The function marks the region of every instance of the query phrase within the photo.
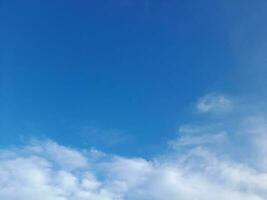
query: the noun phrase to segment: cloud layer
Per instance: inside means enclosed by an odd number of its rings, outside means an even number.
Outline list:
[[[267,149],[267,124],[264,116],[252,116],[248,114],[236,115],[236,112],[232,117],[218,118],[223,122],[213,121],[198,123],[191,122],[180,127],[178,137],[170,142],[171,148],[169,152],[150,159],[123,157],[102,152],[95,149],[87,150],[76,149],[61,145],[53,141],[34,141],[25,146],[1,149],[0,154],[0,199],[9,200],[129,200],[223,200],[267,200],[267,159],[266,155]],[[218,107],[216,97],[208,111]],[[242,156],[236,158],[233,152],[238,149]],[[245,141],[245,148],[241,148],[241,140]],[[221,146],[224,151],[217,151]],[[225,99],[218,101],[225,103]],[[234,121],[234,126],[229,126]]]
[[[217,155],[202,147],[198,147],[191,149],[186,153],[181,155],[177,154],[170,156],[165,156],[151,160],[146,160],[142,158],[129,158],[105,154],[96,150],[88,151],[77,150],[63,146],[51,141],[45,142],[37,142],[21,148],[0,150],[0,199],[11,200],[105,200],[167,200],[190,200],[194,199],[201,200],[223,200],[227,199],[232,200],[262,200],[267,198],[267,173],[264,172],[243,163],[235,162],[225,158],[221,155]]]

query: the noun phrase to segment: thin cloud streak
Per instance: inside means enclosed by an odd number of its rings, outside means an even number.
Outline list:
[[[196,111],[199,113],[222,113],[231,111],[233,108],[233,104],[232,100],[224,95],[216,93],[210,93],[200,98],[199,99],[196,105]]]

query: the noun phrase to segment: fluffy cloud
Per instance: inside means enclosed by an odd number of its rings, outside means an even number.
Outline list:
[[[95,149],[87,150],[76,149],[61,145],[53,141],[35,141],[21,147],[0,149],[0,199],[9,200],[130,200],[223,200],[267,200],[267,147],[267,124],[264,116],[257,117],[246,114],[238,115],[234,112],[232,117],[216,118],[211,124],[210,120],[199,123],[192,122],[180,127],[178,137],[170,142],[172,149],[168,153],[150,159],[123,157],[102,152]],[[236,149],[240,149],[241,156],[236,157],[233,153]],[[212,103],[209,111],[219,108],[217,104]],[[245,148],[241,148],[241,140],[245,141]],[[223,146],[223,151],[218,151],[218,145]],[[215,120],[223,120],[220,124]]]
[[[29,200],[33,199],[48,200],[146,200],[154,199],[157,200],[190,200],[194,199],[201,200],[225,200],[226,198],[230,200],[262,200],[267,198],[267,174],[246,164],[232,161],[215,154],[205,148],[199,147],[191,149],[185,154],[169,156],[148,160],[141,158],[128,158],[100,153],[95,150],[91,151],[82,151],[59,145],[54,142],[49,141],[47,142],[38,142],[24,147],[13,149],[2,149],[0,153],[0,199],[11,200]]]

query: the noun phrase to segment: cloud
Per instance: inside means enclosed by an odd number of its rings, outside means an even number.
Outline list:
[[[263,200],[267,199],[267,159],[266,155],[267,149],[267,129],[266,116],[247,113],[240,115],[231,112],[227,117],[217,118],[211,122],[210,120],[198,123],[193,120],[185,125],[180,125],[178,137],[169,143],[174,147],[167,153],[148,159],[140,157],[125,157],[114,155],[94,149],[86,150],[76,149],[61,145],[53,141],[34,141],[25,146],[0,149],[0,199],[9,200],[131,200],[195,200]],[[237,148],[244,157],[235,157],[234,152]],[[241,148],[242,139],[246,141],[245,148]],[[223,147],[223,151],[218,151],[219,145]],[[205,114],[200,117],[205,118]]]
[[[226,141],[228,137],[226,132],[219,132],[221,133],[211,134],[193,135],[186,135],[178,137],[175,141],[171,141],[170,144],[174,149],[185,146],[190,146],[208,144],[215,144],[222,143]]]
[[[267,152],[267,122],[266,117],[262,116],[251,116],[246,118],[242,124],[242,129],[243,133],[249,140],[253,147],[252,150],[253,151],[257,152],[256,158],[257,160],[256,164],[263,170],[267,170],[267,156],[266,158]]]
[[[233,107],[233,103],[232,100],[224,95],[216,93],[210,93],[200,98],[197,102],[196,107],[196,111],[199,113],[221,113],[231,111]]]
[[[80,131],[80,135],[85,141],[89,141],[94,144],[97,145],[104,145],[109,147],[114,146],[128,142],[132,140],[133,139],[130,135],[125,132],[118,129],[102,129],[90,124],[82,127]]]
[[[188,124],[182,125],[180,126],[178,131],[177,138],[168,142],[172,149],[180,149],[184,147],[189,147],[191,148],[195,146],[212,145],[219,145],[224,144],[229,141],[228,140],[228,134],[226,130],[222,129],[222,127],[217,124],[195,124],[191,123],[193,124]]]
[[[210,200],[214,199],[221,200],[262,200],[267,198],[267,174],[243,163],[234,162],[203,148],[193,148],[181,157],[179,156],[155,158],[150,160],[142,158],[129,158],[101,153],[96,150],[88,151],[82,151],[63,146],[51,141],[37,142],[18,148],[2,149],[0,152],[0,199],[11,200],[31,200],[35,199],[46,200],[146,200],[154,199],[157,200],[190,200],[194,199],[203,200]]]

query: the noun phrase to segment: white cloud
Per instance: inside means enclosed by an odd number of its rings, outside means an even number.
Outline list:
[[[198,100],[196,105],[196,109],[198,113],[216,113],[227,112],[233,109],[233,104],[232,100],[224,95],[216,93],[210,93],[202,97]]]
[[[200,123],[191,122],[180,127],[178,138],[170,142],[173,148],[169,153],[151,159],[122,157],[118,155],[111,155],[96,149],[86,150],[80,150],[60,145],[52,141],[35,141],[23,147],[0,149],[0,199],[7,200],[126,200],[223,200],[267,200],[267,125],[265,116],[260,117],[241,115],[237,115],[233,112],[233,116],[228,116],[223,119],[217,118],[213,123],[205,121]],[[241,149],[241,154],[245,155],[245,159],[232,156],[234,150],[240,148],[241,138],[247,141],[246,148]],[[204,111],[209,112],[217,112],[226,106],[222,103],[219,107],[216,100]],[[224,145],[223,151],[217,151],[219,144]],[[233,129],[243,133],[236,137]],[[211,103],[203,101],[206,106]],[[187,147],[180,151],[180,147]],[[220,99],[219,102],[228,102]],[[217,120],[223,120],[219,124]],[[228,133],[230,127],[232,132]],[[225,145],[225,141],[230,143]]]
[[[267,170],[267,125],[267,121],[265,117],[261,116],[250,116],[243,121],[242,128],[243,134],[247,136],[249,140],[253,147],[252,150],[253,151],[257,152],[256,159],[259,161],[255,163],[263,170]]]
[[[203,124],[197,124],[199,125],[193,124],[186,124],[180,126],[178,131],[177,138],[173,140],[170,141],[169,144],[173,149],[179,149],[183,147],[190,147],[208,145],[214,145],[223,144],[227,142],[228,140],[228,135],[227,131],[223,130],[218,124],[209,125]]]
[[[226,132],[218,132],[220,133],[212,134],[193,135],[184,135],[179,137],[175,140],[170,142],[170,145],[175,149],[184,146],[204,145],[207,144],[215,144],[222,143],[226,141],[228,136]]]
[[[29,145],[25,147],[14,149],[3,149],[0,153],[0,199],[11,200],[123,200],[167,200],[190,200],[194,199],[201,200],[223,200],[227,199],[232,200],[263,200],[267,198],[267,174],[243,163],[234,162],[203,148],[195,148],[187,152],[182,158],[178,157],[166,158],[156,158],[152,160],[148,160],[141,158],[129,158],[104,154],[94,157],[96,150],[89,152],[81,151],[59,145],[50,141],[48,142],[40,142]]]

